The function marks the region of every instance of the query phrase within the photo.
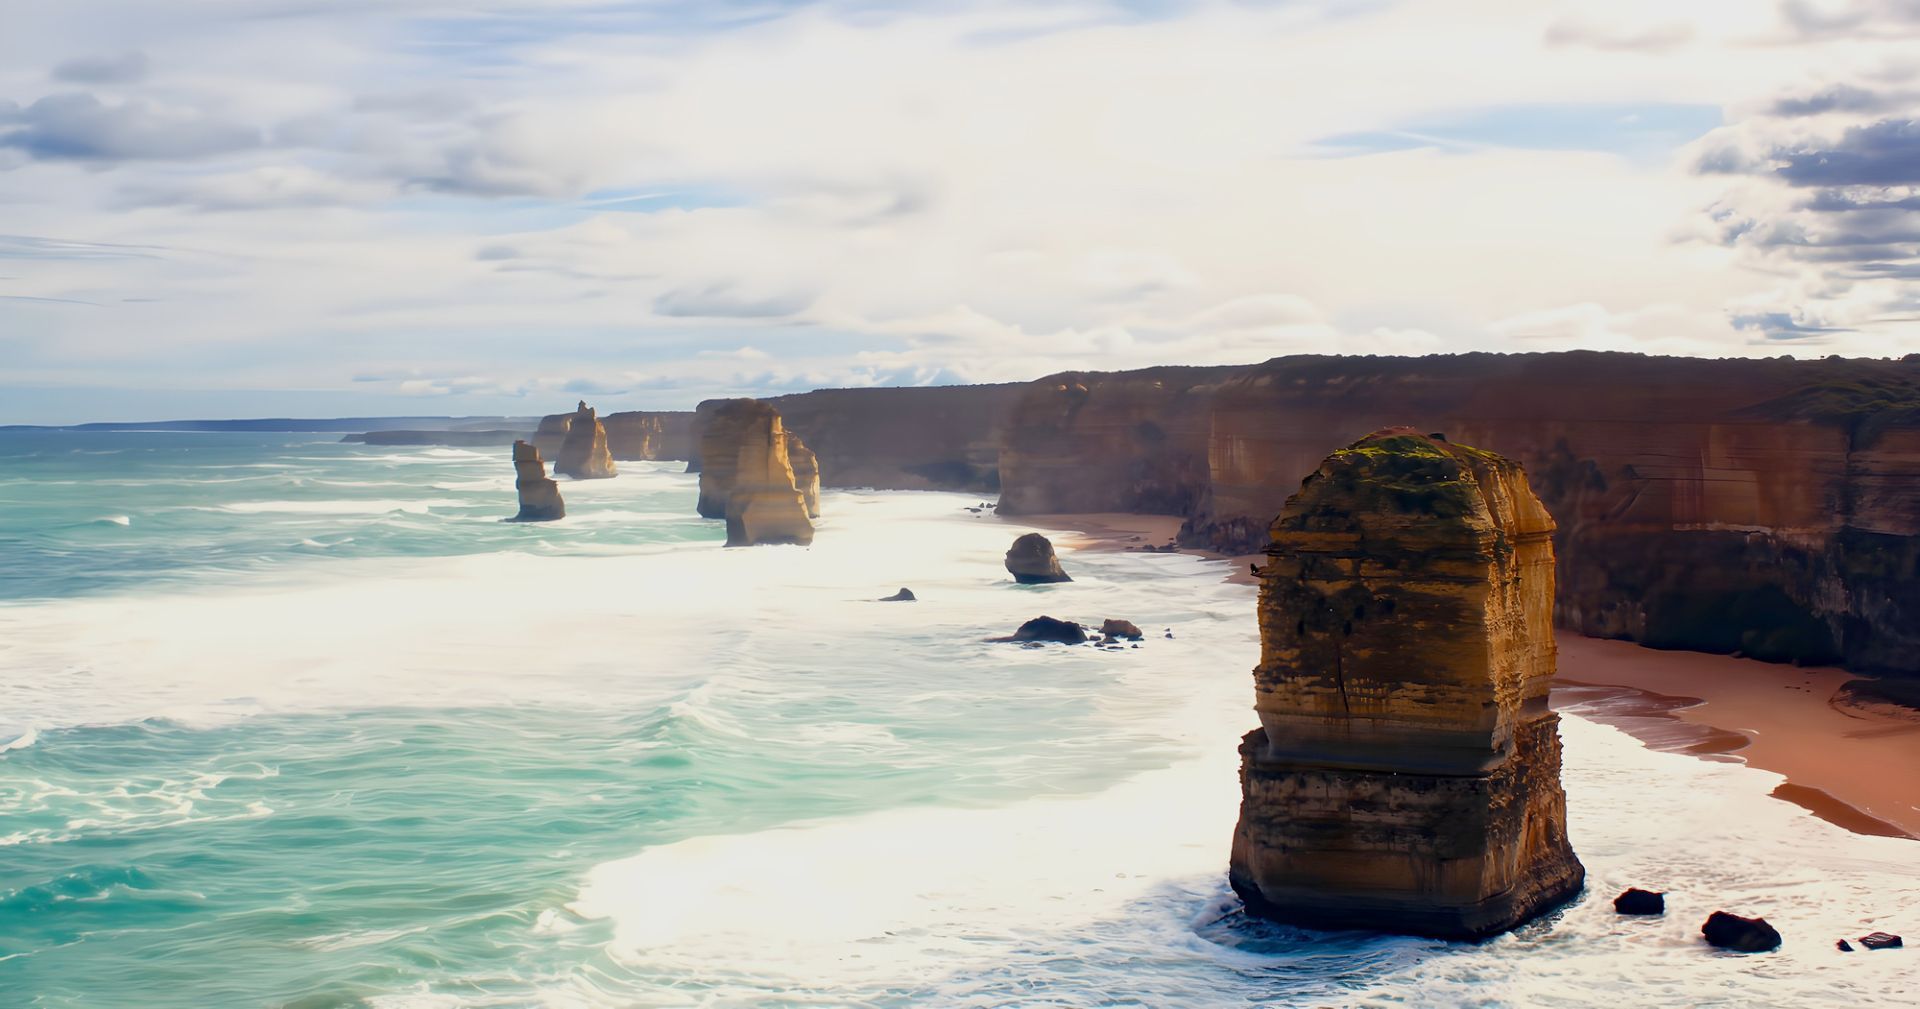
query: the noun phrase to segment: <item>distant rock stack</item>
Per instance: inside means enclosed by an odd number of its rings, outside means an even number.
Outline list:
[[[598,419],[595,411],[581,401],[571,418],[566,436],[554,465],[555,473],[579,480],[611,478],[617,475],[617,470],[609,449],[605,427]]]
[[[802,495],[809,519],[820,517],[820,479],[817,457],[793,431],[786,431],[786,447],[794,477],[795,485]]]
[[[686,411],[630,411],[610,414],[600,419],[606,430],[610,452],[613,459],[642,461],[683,460],[691,458],[690,435],[693,414]]]
[[[726,514],[727,546],[810,544],[814,534],[803,496],[795,486],[795,476],[788,454],[788,440],[779,415],[763,417],[744,432],[736,458],[734,483],[728,496]]]
[[[1552,520],[1513,461],[1400,428],[1375,433],[1326,458],[1272,523],[1268,562],[1260,570],[1261,663],[1255,670],[1258,728],[1241,745],[1243,802],[1231,852],[1230,881],[1253,914],[1310,927],[1363,929],[1472,940],[1504,931],[1563,902],[1579,890],[1585,874],[1566,837],[1557,716],[1546,705],[1554,668]]]
[[[748,432],[763,427],[779,416],[774,408],[758,400],[743,398],[702,401],[695,410],[694,431],[697,457],[690,462],[690,470],[700,473],[697,513],[704,518],[719,519],[726,517],[728,500],[733,488],[741,446],[747,439]]]
[[[569,432],[574,415],[573,413],[543,415],[531,440],[535,448],[544,455],[558,456]]]
[[[546,476],[545,466],[538,449],[527,441],[521,440],[513,443],[512,456],[516,472],[516,488],[520,505],[518,514],[511,521],[528,522],[551,521],[563,518],[566,512],[557,482]]]
[[[1005,566],[1017,583],[1024,584],[1038,584],[1068,582],[1073,581],[1062,569],[1050,540],[1038,533],[1029,533],[1016,538],[1005,557]]]

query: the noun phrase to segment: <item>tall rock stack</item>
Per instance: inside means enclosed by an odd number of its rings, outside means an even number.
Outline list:
[[[1325,459],[1274,520],[1259,592],[1263,658],[1254,675],[1261,726],[1241,743],[1243,799],[1231,855],[1230,881],[1253,914],[1313,927],[1368,929],[1474,940],[1504,931],[1561,903],[1579,890],[1585,875],[1567,840],[1556,715],[1546,705],[1556,654],[1551,625],[1554,585],[1553,522],[1514,462],[1403,428],[1370,435]]]
[[[513,444],[512,457],[516,472],[516,486],[519,502],[519,511],[512,521],[528,522],[551,521],[563,518],[565,513],[564,504],[556,482],[545,475],[545,466],[538,449],[527,441],[521,440]]]
[[[744,430],[736,458],[734,483],[728,496],[726,512],[727,546],[789,544],[806,545],[812,542],[814,532],[803,495],[795,486],[795,476],[788,452],[789,441],[780,417],[772,413]]]
[[[609,449],[605,426],[598,420],[595,410],[580,401],[572,418],[554,466],[555,473],[568,476],[574,479],[601,479],[617,476],[617,470]]]
[[[772,407],[760,401],[746,398],[701,401],[695,412],[695,442],[697,454],[689,469],[700,473],[697,513],[704,518],[726,518],[728,499],[734,484],[740,449],[749,431],[766,425],[780,415]]]
[[[794,477],[796,489],[800,491],[809,518],[820,518],[819,502],[821,485],[817,457],[793,431],[785,431],[786,448]]]

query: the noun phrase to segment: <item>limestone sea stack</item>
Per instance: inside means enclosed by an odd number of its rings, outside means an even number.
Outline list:
[[[794,476],[795,485],[802,495],[808,518],[819,518],[821,513],[819,503],[821,485],[817,457],[804,443],[799,436],[791,431],[785,431],[787,452]]]
[[[516,489],[518,493],[519,511],[512,521],[527,522],[551,521],[563,518],[565,513],[564,504],[557,483],[546,475],[545,466],[538,449],[527,441],[522,440],[514,442],[512,456],[516,472]]]
[[[695,458],[690,461],[690,470],[700,474],[697,512],[701,517],[713,519],[725,518],[742,446],[749,438],[750,432],[765,428],[779,417],[778,411],[763,402],[748,397],[702,401],[696,408],[694,424]]]
[[[1050,540],[1038,533],[1030,533],[1017,537],[1005,556],[1005,566],[1017,583],[1024,584],[1041,584],[1073,581],[1062,569]]]
[[[728,494],[726,508],[727,546],[786,544],[808,545],[815,534],[802,493],[795,487],[795,475],[787,453],[788,440],[779,416],[770,412],[744,430],[736,457],[733,486]]]
[[[1310,927],[1367,929],[1471,941],[1509,929],[1567,900],[1581,888],[1585,873],[1567,841],[1556,714],[1546,706],[1556,655],[1551,624],[1554,584],[1553,523],[1517,463],[1403,428],[1377,432],[1326,458],[1271,524],[1268,562],[1260,570],[1261,663],[1254,672],[1261,725],[1241,744],[1243,801],[1231,852],[1230,881],[1253,914]]]
[[[617,476],[617,470],[608,446],[608,439],[604,425],[598,419],[595,410],[581,401],[572,417],[554,466],[555,473],[568,476],[574,479],[602,479]]]

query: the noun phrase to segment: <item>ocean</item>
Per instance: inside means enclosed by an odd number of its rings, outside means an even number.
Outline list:
[[[1563,911],[1481,945],[1291,929],[1244,919],[1225,884],[1240,734],[1252,727],[1253,589],[1223,582],[1224,565],[1184,555],[1063,550],[1073,584],[1014,586],[1000,560],[1020,525],[973,513],[965,494],[827,491],[815,545],[724,550],[722,525],[693,515],[696,480],[677,463],[623,463],[617,480],[561,483],[570,515],[559,524],[517,525],[509,452],[340,445],[334,435],[0,432],[0,1007],[110,1007],[1091,1006],[1911,1006],[1920,987],[1914,951],[1839,954],[1833,940],[1920,921],[1920,844],[1848,833],[1768,795],[1779,775],[1646,748],[1620,731],[1570,715],[1563,720],[1572,843],[1590,871],[1587,893]],[[1085,621],[1125,617],[1149,632],[1139,648],[1027,648],[984,641],[1040,613]],[[1699,941],[1698,924],[1716,908],[1766,915],[1787,937],[1777,954],[1722,954]],[[1629,884],[1670,891],[1665,918],[1618,918],[1610,898]],[[874,602],[906,585],[919,602]]]

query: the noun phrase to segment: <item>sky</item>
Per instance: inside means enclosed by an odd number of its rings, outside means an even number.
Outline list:
[[[1029,380],[1058,370],[1253,362],[1288,353],[1399,354],[1587,348],[1708,356],[1897,356],[1920,349],[1920,0],[1040,0],[922,3],[851,0],[70,0],[12,6],[0,39],[0,423],[250,416],[542,414],[584,398],[605,410],[689,408],[703,398],[831,387]]]

